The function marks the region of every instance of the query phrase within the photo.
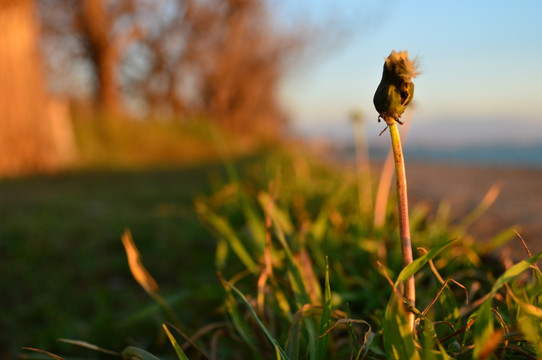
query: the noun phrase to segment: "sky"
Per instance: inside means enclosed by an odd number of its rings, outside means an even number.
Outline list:
[[[283,103],[294,122],[294,127],[306,132],[343,136],[349,132],[348,114],[353,110],[360,110],[366,118],[368,137],[379,133],[383,126],[377,123],[377,114],[372,103],[374,92],[380,81],[384,60],[392,50],[408,50],[410,57],[418,57],[421,73],[415,80],[415,107],[410,135],[419,141],[429,138],[435,141],[463,134],[465,140],[474,141],[481,138],[485,141],[542,142],[542,20],[542,1],[527,0],[523,1],[419,1],[413,0],[381,1],[343,0],[338,11],[348,15],[350,21],[359,22],[355,31],[306,66],[296,68],[284,81],[280,94]],[[334,7],[330,0],[306,0],[307,12],[316,19],[326,17]]]

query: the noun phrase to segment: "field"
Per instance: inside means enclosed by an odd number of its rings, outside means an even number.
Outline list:
[[[153,273],[176,304],[183,300],[189,303],[197,299],[198,305],[184,315],[199,320],[198,308],[207,313],[205,303],[210,303],[209,308],[216,306],[221,296],[216,290],[218,283],[213,266],[214,242],[196,218],[192,204],[194,196],[212,191],[212,184],[223,177],[222,164],[214,164],[177,170],[84,172],[6,180],[0,182],[1,218],[0,242],[2,257],[0,273],[2,314],[1,357],[5,359],[20,352],[20,346],[40,347],[53,351],[59,349],[56,338],[78,338],[116,349],[129,339],[141,341],[141,328],[154,328],[154,321],[144,316],[146,311],[152,313],[156,311],[130,275],[120,237],[126,228],[130,228],[147,261],[154,264]]]
[[[10,359],[22,353],[27,358],[48,356],[20,348],[31,346],[69,358],[112,358],[108,355],[76,345],[57,342],[57,338],[80,340],[119,352],[129,344],[164,358],[177,358],[161,325],[167,325],[190,359],[251,359],[255,358],[314,359],[449,358],[535,358],[539,352],[539,269],[528,270],[538,257],[517,264],[498,260],[490,254],[499,245],[518,237],[508,227],[482,244],[469,235],[466,225],[490,206],[484,203],[455,223],[444,208],[430,213],[426,207],[413,205],[411,213],[412,236],[415,241],[415,264],[402,274],[394,196],[390,196],[383,226],[373,226],[372,211],[364,212],[358,197],[360,179],[351,171],[319,163],[297,151],[261,154],[235,163],[219,163],[175,169],[128,171],[85,171],[1,181],[0,185],[1,211],[0,245],[2,249],[2,322],[1,357]],[[404,333],[405,313],[390,283],[416,272],[418,331],[414,337]],[[158,290],[132,278],[120,237],[129,228],[145,267],[159,286]],[[191,338],[191,343],[184,344],[183,335]]]

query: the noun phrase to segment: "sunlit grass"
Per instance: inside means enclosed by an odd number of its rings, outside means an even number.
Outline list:
[[[361,221],[357,210],[357,180],[348,174],[337,175],[337,170],[326,173],[299,157],[294,156],[280,163],[275,174],[267,179],[271,193],[259,190],[248,184],[226,197],[210,197],[200,202],[213,205],[199,214],[204,219],[220,216],[228,226],[228,231],[207,222],[220,243],[224,242],[217,254],[222,275],[227,278],[230,263],[250,263],[246,272],[238,271],[229,274],[244,290],[242,301],[247,305],[247,299],[257,299],[262,287],[255,284],[264,272],[268,274],[265,291],[266,306],[257,307],[258,326],[252,332],[245,330],[251,327],[250,318],[240,325],[238,320],[231,325],[252,335],[248,348],[261,347],[260,354],[269,354],[270,349],[254,333],[265,324],[265,333],[272,331],[274,348],[278,340],[282,358],[296,359],[393,358],[472,358],[484,358],[495,352],[509,355],[530,353],[531,347],[523,341],[537,332],[518,334],[512,346],[507,338],[505,342],[491,324],[500,324],[518,309],[511,300],[514,294],[502,290],[516,284],[515,278],[537,260],[536,256],[506,272],[494,283],[504,266],[488,256],[491,250],[515,236],[509,228],[496,235],[492,243],[482,245],[474,243],[465,233],[466,225],[487,209],[495,195],[495,188],[490,189],[480,204],[458,226],[452,226],[446,211],[439,213],[434,221],[429,222],[423,209],[415,208],[411,219],[412,234],[420,253],[411,265],[403,269],[396,231],[398,218],[392,213],[387,214],[385,226],[374,228],[372,220]],[[416,316],[416,328],[413,338],[403,307],[398,285],[414,274],[419,287],[419,308],[408,307]],[[251,245],[257,237],[246,219],[259,217],[262,223],[267,219],[266,235],[272,238],[265,249]],[[332,331],[324,333],[330,344],[324,349],[320,344],[316,324],[326,323],[327,313],[333,314]],[[506,325],[506,333],[519,328],[518,322]],[[233,232],[237,238],[235,246],[226,240]],[[239,196],[256,199],[238,205]],[[332,295],[329,301],[323,299],[329,285]],[[260,263],[260,272],[254,275],[254,263]],[[358,329],[360,324],[370,324],[369,336],[366,328]],[[351,334],[351,327],[357,327],[358,333]],[[497,316],[487,315],[488,308]],[[386,247],[386,253],[380,250],[383,243]],[[226,313],[233,314],[231,304]],[[490,338],[495,340],[489,348],[488,342]],[[326,256],[329,260],[329,272],[325,260]]]
[[[267,139],[263,137],[252,137],[234,133],[201,118],[175,119],[148,119],[142,120],[118,117],[99,117],[84,115],[74,117],[73,124],[77,146],[76,162],[72,165],[78,168],[135,168],[180,165],[192,165],[207,161],[213,161],[220,157],[222,149],[217,146],[217,136],[226,138],[231,145],[230,152],[237,156],[248,155],[261,148],[265,147],[271,139]]]
[[[453,359],[490,358],[495,354],[504,358],[522,357],[535,358],[539,355],[541,301],[539,296],[542,277],[534,265],[540,254],[511,267],[489,256],[492,250],[506,241],[520,241],[511,229],[505,229],[488,244],[477,244],[466,232],[465,222],[454,225],[444,206],[431,221],[425,209],[413,207],[411,214],[411,231],[417,247],[413,264],[403,270],[397,230],[398,218],[388,205],[384,226],[377,226],[359,212],[358,181],[355,174],[312,161],[298,151],[285,151],[239,166],[230,164],[229,180],[222,175],[211,181],[212,185],[199,195],[190,210],[209,229],[208,233],[178,225],[177,238],[166,240],[159,235],[160,227],[145,230],[136,221],[129,224],[135,240],[127,246],[133,254],[141,253],[143,261],[131,260],[139,281],[151,297],[138,298],[139,309],[123,322],[124,340],[114,343],[96,338],[89,339],[101,347],[120,352],[128,345],[141,354],[146,350],[165,358],[214,359],[380,359],[388,358]],[[403,299],[396,290],[398,283],[413,274],[418,287],[417,308],[409,308],[416,317],[414,337],[409,331]],[[485,199],[465,220],[469,224],[486,209],[495,191],[491,189]],[[121,258],[120,231],[116,232],[116,251],[108,252],[108,257]],[[163,324],[176,318],[183,322],[182,333],[173,334],[177,326]],[[160,286],[158,305],[151,304],[157,293],[151,278]],[[206,291],[211,292],[215,302],[201,301]],[[182,234],[194,230],[194,236],[187,242]],[[124,260],[122,274],[127,277],[128,265]],[[158,256],[153,247],[165,249]],[[77,350],[61,347],[67,354]],[[148,212],[137,219],[148,218]],[[136,342],[131,334],[138,334]]]

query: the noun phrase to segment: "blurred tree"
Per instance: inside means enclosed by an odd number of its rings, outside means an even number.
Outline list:
[[[79,99],[91,98],[98,109],[115,115],[124,110],[122,89],[120,88],[121,66],[127,50],[140,35],[139,29],[134,19],[134,2],[127,0],[83,0],[79,1],[61,0],[38,0],[43,26],[42,42],[49,70],[49,78],[53,92]]]
[[[119,93],[117,85],[117,68],[119,60],[119,55],[118,50],[110,33],[113,26],[113,20],[110,13],[105,10],[103,0],[85,0],[79,2],[82,29],[85,36],[85,42],[88,53],[96,69],[98,84],[97,99],[100,107],[104,110],[110,113],[116,113],[119,108]]]
[[[273,28],[267,0],[164,0],[159,2],[147,0],[87,0],[74,3],[69,0],[40,0],[45,32],[45,47],[52,68],[56,67],[56,76],[67,78],[64,85],[74,80],[94,79],[94,95],[104,110],[115,113],[127,106],[130,110],[161,117],[203,115],[234,129],[246,131],[262,125],[278,128],[284,118],[276,98],[277,86],[284,72],[284,62],[301,44],[298,34],[280,35]],[[64,92],[74,94],[69,86],[64,86]],[[89,86],[78,86],[84,89]]]
[[[57,162],[54,138],[54,132],[48,107],[49,101],[44,84],[42,63],[38,47],[39,24],[35,11],[35,4],[33,0],[0,0],[0,22],[2,29],[0,33],[0,173],[13,175],[38,170],[47,170],[53,168]]]
[[[258,0],[224,0],[216,9],[214,16],[204,18],[213,20],[210,24],[206,52],[210,55],[202,65],[201,88],[201,97],[204,107],[210,114],[223,122],[227,127],[240,130],[247,130],[264,127],[267,131],[273,129],[273,125],[280,125],[284,119],[276,95],[278,84],[284,72],[284,61],[293,51],[297,43],[294,37],[288,38],[279,36],[273,32],[265,3]]]

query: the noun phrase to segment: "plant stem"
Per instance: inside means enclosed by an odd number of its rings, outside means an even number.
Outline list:
[[[374,211],[374,228],[380,228],[385,224],[386,206],[388,202],[389,194],[393,177],[394,161],[393,151],[390,150],[383,165],[378,183]],[[403,140],[405,139],[409,131],[413,111],[407,111],[408,116],[405,120],[401,131],[404,137]],[[382,256],[381,261],[384,260]]]
[[[357,172],[358,190],[358,198],[360,214],[364,218],[370,216],[371,209],[373,208],[372,203],[371,173],[366,134],[366,130],[362,119],[361,118],[353,122],[355,141],[355,151]]]
[[[400,232],[402,259],[403,261],[403,268],[407,266],[413,262],[411,239],[410,232],[408,207],[407,184],[403,152],[397,122],[392,118],[385,119],[390,131],[396,171],[396,185],[398,202],[399,228]],[[415,307],[416,296],[414,275],[403,283],[404,297]],[[414,331],[414,313],[408,311],[408,320],[411,331]]]

